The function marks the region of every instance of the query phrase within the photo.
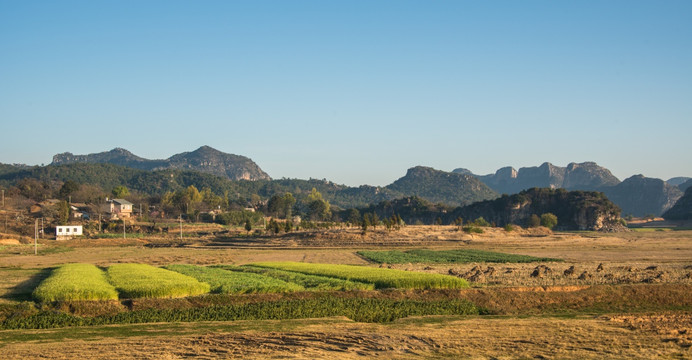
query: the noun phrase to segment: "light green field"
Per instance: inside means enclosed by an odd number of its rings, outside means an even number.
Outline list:
[[[296,272],[257,267],[245,265],[246,266],[237,266],[219,265],[218,267],[233,271],[256,273],[261,274],[288,282],[295,283],[300,285],[309,291],[338,291],[361,290],[374,290],[374,284],[346,280],[330,277],[304,274]]]
[[[216,293],[229,294],[260,293],[273,293],[305,290],[303,286],[260,274],[228,271],[221,268],[190,265],[167,265],[165,268],[194,278],[211,286],[211,291]]]
[[[103,271],[94,265],[90,264],[65,264],[55,269],[48,278],[41,282],[39,286],[33,291],[33,297],[39,301],[43,302],[73,300],[113,300],[118,299],[118,294],[116,290],[107,280]]]
[[[347,265],[326,264],[287,262],[259,262],[251,265],[262,267],[290,271],[313,275],[332,277],[347,280],[369,283],[374,284],[375,288],[432,289],[456,289],[465,288],[469,286],[465,280],[447,275],[425,273],[359,266]]]
[[[120,293],[121,297],[130,298],[169,298],[191,296],[203,294],[209,292],[210,288],[209,284],[200,282],[194,278],[172,271],[144,264],[118,264],[110,266],[107,270],[108,279]]]

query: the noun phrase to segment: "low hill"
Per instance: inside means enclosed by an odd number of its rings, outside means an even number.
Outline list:
[[[507,224],[527,225],[532,214],[540,215],[546,213],[552,213],[558,217],[558,229],[569,230],[610,230],[623,228],[620,224],[620,209],[605,197],[604,193],[585,191],[568,191],[564,189],[534,188],[513,195],[503,195],[497,199],[478,202],[467,206],[452,208],[447,206],[434,204],[418,197],[408,197],[384,202],[364,208],[358,209],[362,213],[375,213],[381,218],[388,218],[395,214],[400,216],[406,223],[412,223],[434,224],[438,218],[445,224],[453,224],[456,218],[462,218],[466,223],[481,217],[498,226],[503,226]],[[348,216],[345,211],[342,216]]]
[[[458,206],[484,200],[496,198],[499,195],[475,177],[470,175],[440,171],[429,167],[418,166],[408,170],[405,176],[397,180],[385,188],[409,196],[416,196],[421,197],[433,202]]]
[[[101,163],[118,165],[130,168],[150,171],[171,169],[184,170],[193,170],[225,177],[232,180],[267,180],[271,178],[257,164],[247,157],[224,153],[208,146],[203,146],[194,151],[178,154],[164,160],[151,160],[139,157],[125,149],[119,148],[106,152],[84,155],[75,155],[68,152],[54,155],[52,165],[61,165],[79,163]]]
[[[564,189],[533,188],[514,195],[504,195],[498,199],[480,202],[457,209],[451,213],[451,217],[459,217],[470,220],[480,217],[499,226],[510,224],[527,225],[530,217],[534,214],[552,213],[558,217],[558,228],[568,230],[606,230],[619,227],[620,209],[602,193],[589,191],[568,191]]]
[[[688,187],[683,196],[676,202],[674,206],[664,213],[663,216],[666,220],[692,220],[692,187]]]

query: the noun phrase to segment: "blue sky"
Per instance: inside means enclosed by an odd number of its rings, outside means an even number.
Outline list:
[[[482,175],[504,166],[536,166],[546,161],[565,167],[569,162],[596,161],[622,179],[640,173],[652,177],[692,176],[692,1],[153,1],[0,1],[0,163],[48,164],[56,153],[86,154],[123,147],[145,158],[164,158],[205,145],[251,158],[274,178],[323,178],[350,185],[385,185],[404,175],[407,168],[420,164],[448,171],[462,166]]]

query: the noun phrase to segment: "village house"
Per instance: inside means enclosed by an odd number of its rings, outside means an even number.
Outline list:
[[[133,204],[127,200],[121,199],[106,199],[106,207],[105,212],[110,214],[111,219],[127,219],[131,217],[133,209]]]
[[[90,217],[89,208],[87,204],[81,203],[71,203],[70,206],[72,218],[77,219],[81,219],[88,220]]]

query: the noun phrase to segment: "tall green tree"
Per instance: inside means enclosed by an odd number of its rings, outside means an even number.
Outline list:
[[[57,220],[60,226],[61,225],[65,225],[69,222],[71,210],[69,205],[67,201],[64,200],[57,203]]]
[[[307,197],[308,201],[308,215],[311,220],[327,220],[331,218],[331,207],[328,201],[324,200],[320,192],[313,188],[311,192]]]
[[[541,222],[541,220],[539,216],[535,214],[532,214],[528,220],[528,226],[531,227],[536,227],[540,226]]]
[[[545,213],[541,215],[540,221],[541,225],[547,228],[552,229],[558,224],[558,221],[557,216],[551,213]]]
[[[58,193],[58,197],[62,199],[67,199],[74,193],[79,190],[80,186],[79,184],[74,181],[70,180],[67,180],[61,187]]]
[[[128,188],[122,185],[121,185],[114,187],[112,190],[112,194],[114,198],[123,198],[129,195],[130,193]]]

